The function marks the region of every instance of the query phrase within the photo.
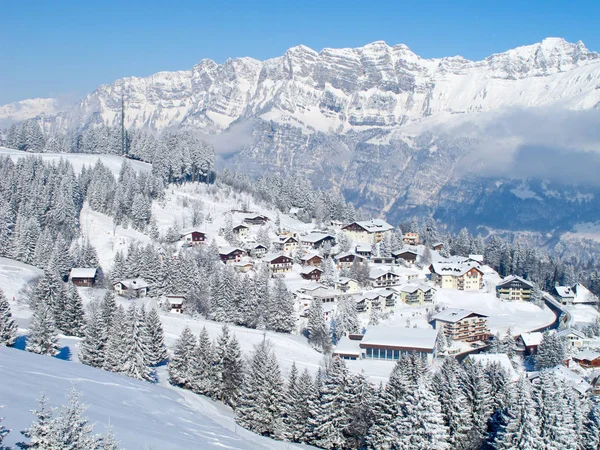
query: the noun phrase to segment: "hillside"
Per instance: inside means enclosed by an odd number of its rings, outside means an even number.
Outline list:
[[[261,449],[296,448],[293,444],[274,441],[251,433],[236,425],[228,409],[209,400],[181,390],[151,384],[78,364],[0,346],[0,405],[4,405],[2,412],[5,419],[3,424],[13,430],[2,443],[9,446],[23,439],[18,430],[24,430],[32,422],[33,416],[28,410],[35,408],[41,391],[45,393],[52,405],[57,406],[65,403],[65,395],[73,385],[83,394],[82,401],[90,406],[86,414],[96,424],[95,431],[103,434],[107,425],[111,425],[123,448],[130,449],[154,448],[159,449]]]

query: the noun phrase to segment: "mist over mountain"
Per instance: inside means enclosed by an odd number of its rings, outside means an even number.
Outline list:
[[[456,227],[481,225],[500,229],[550,231],[570,229],[577,222],[594,221],[600,206],[598,180],[600,137],[600,54],[587,50],[582,42],[571,43],[559,38],[548,38],[537,44],[520,47],[473,62],[459,56],[430,59],[421,58],[404,45],[390,46],[380,41],[358,48],[313,50],[304,46],[293,47],[280,57],[264,61],[247,58],[230,59],[221,64],[205,59],[188,71],[161,72],[146,78],[128,77],[100,87],[70,108],[40,121],[46,134],[75,131],[101,125],[118,126],[123,98],[126,126],[158,133],[173,128],[194,129],[214,145],[223,165],[251,172],[304,173],[319,185],[336,185],[351,201],[373,215],[384,215],[393,221],[431,214]]]

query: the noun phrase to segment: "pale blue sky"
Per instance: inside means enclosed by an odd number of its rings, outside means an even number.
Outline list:
[[[35,97],[79,98],[99,85],[126,76],[146,76],[158,71],[188,69],[204,57],[221,62],[230,57],[247,56],[264,59],[281,55],[287,48],[301,44],[320,50],[325,47],[356,47],[377,40],[384,40],[390,45],[404,43],[423,57],[459,55],[475,60],[521,45],[537,42],[548,36],[559,36],[571,41],[581,40],[592,50],[600,50],[600,1],[574,1],[530,0],[480,1],[442,0],[421,1],[395,0],[248,1],[238,0],[214,2],[198,1],[176,1],[8,0],[0,3],[0,104]]]

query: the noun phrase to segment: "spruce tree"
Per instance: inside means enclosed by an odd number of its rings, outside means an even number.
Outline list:
[[[100,311],[92,311],[87,322],[85,329],[84,337],[79,346],[78,358],[81,363],[99,368],[103,368],[105,359],[106,343],[106,339],[108,332],[106,324]]]
[[[309,343],[316,349],[325,353],[329,351],[331,347],[331,340],[329,336],[329,328],[325,320],[322,303],[319,299],[314,299],[308,312],[308,322],[307,327]]]
[[[271,437],[275,437],[283,435],[282,424],[282,411],[283,405],[281,388],[282,384],[281,373],[269,342],[264,340],[256,346],[252,356],[249,372],[246,378],[238,406],[236,410],[236,419],[240,425],[259,434]]]
[[[64,326],[63,324],[65,334],[73,336],[81,337],[84,335],[85,323],[86,325],[83,303],[75,286],[71,283],[69,283],[66,292],[67,299],[66,301],[65,310],[62,315]]]
[[[223,360],[223,366],[224,370],[221,376],[222,387],[221,390],[221,400],[226,404],[235,408],[239,400],[244,380],[244,362],[239,344],[235,335],[233,335],[227,344],[226,351]]]
[[[531,450],[541,448],[540,438],[538,424],[538,419],[535,413],[535,406],[531,396],[531,389],[528,381],[522,376],[518,382],[516,388],[516,401],[508,411],[506,424],[498,433],[494,443],[496,448],[500,450],[516,449]]]
[[[27,351],[44,355],[56,356],[60,351],[54,320],[48,306],[43,303],[39,303],[34,312],[31,318],[26,346]]]
[[[106,342],[104,361],[103,368],[108,371],[122,373],[125,367],[125,360],[128,351],[127,344],[129,329],[129,325],[127,315],[123,307],[119,305],[114,311],[111,319],[111,323]]]
[[[275,281],[274,287],[270,294],[272,298],[270,305],[268,317],[266,325],[267,329],[279,332],[289,333],[294,330],[296,323],[296,317],[294,313],[294,300],[292,294],[287,288],[283,279],[279,278]]]
[[[366,440],[370,429],[374,421],[374,412],[372,407],[374,399],[374,392],[373,387],[367,380],[363,372],[350,377],[348,381],[348,389],[349,399],[347,411],[349,422],[345,430],[345,434],[349,445],[353,448],[366,448]]]
[[[191,389],[195,392],[204,395],[211,396],[215,391],[215,387],[217,383],[217,374],[216,367],[214,363],[214,351],[212,343],[205,327],[202,328],[198,339],[198,343],[195,349],[191,367],[191,374],[192,384]]]
[[[485,376],[483,366],[478,363],[472,363],[465,365],[464,369],[460,374],[460,383],[463,394],[467,400],[466,404],[470,411],[472,420],[471,439],[476,440],[484,440],[487,430],[487,423],[492,414],[490,399],[490,387]]]
[[[584,426],[580,434],[580,445],[582,450],[597,450],[600,446],[600,413],[598,405],[594,405],[590,410],[584,422]]]
[[[2,290],[0,288],[0,346],[4,345],[9,346],[13,345],[17,337],[17,333],[18,327],[12,316],[10,306]]]
[[[58,415],[53,421],[54,448],[78,450],[87,450],[99,448],[101,441],[100,436],[92,434],[93,426],[84,415],[87,406],[80,403],[81,394],[73,388],[68,396],[68,404],[61,407]]]
[[[164,333],[158,312],[155,307],[146,314],[146,334],[148,338],[149,347],[148,349],[149,361],[150,365],[155,366],[159,365],[168,358],[168,353],[164,341]]]
[[[135,304],[132,304],[127,314],[127,325],[125,346],[126,352],[124,356],[124,365],[121,372],[129,376],[140,380],[151,381],[155,381],[155,372],[150,366],[147,330],[145,324],[145,313],[136,309]]]
[[[54,449],[56,439],[54,422],[54,409],[48,405],[48,401],[43,392],[39,398],[37,410],[30,410],[36,417],[35,421],[25,430],[21,431],[22,435],[28,438],[29,442],[25,443],[20,443],[17,445],[21,448],[36,450],[41,450]]]
[[[190,388],[193,386],[195,380],[191,365],[196,351],[196,340],[189,327],[185,327],[180,336],[174,344],[173,355],[168,364],[169,382],[176,386]]]

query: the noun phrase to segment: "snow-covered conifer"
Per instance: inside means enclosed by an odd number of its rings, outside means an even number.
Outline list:
[[[29,327],[29,332],[26,345],[26,350],[38,354],[54,356],[58,354],[60,350],[54,321],[49,307],[44,303],[40,302],[37,306],[32,316]]]
[[[9,346],[13,345],[16,339],[18,327],[12,316],[10,306],[2,290],[0,288],[0,346],[4,345]]]
[[[56,441],[55,430],[54,409],[48,405],[48,401],[43,392],[38,402],[37,410],[30,410],[36,417],[35,421],[25,430],[21,431],[22,435],[28,438],[29,442],[25,443],[19,443],[19,447],[27,449],[40,450],[53,449]]]
[[[174,344],[173,355],[168,364],[169,382],[174,385],[188,388],[192,387],[194,383],[194,378],[192,368],[192,363],[196,350],[196,340],[189,327],[185,327],[180,336]]]
[[[78,358],[81,363],[95,367],[102,368],[104,365],[106,342],[106,338],[108,334],[107,326],[100,311],[92,311],[85,326],[84,338],[79,345],[79,349]]]
[[[312,302],[308,315],[308,322],[307,327],[308,335],[308,339],[311,345],[316,349],[325,353],[329,351],[331,347],[331,340],[329,334],[328,326],[325,320],[322,304],[320,300],[317,299]]]
[[[155,307],[147,313],[145,322],[146,326],[146,332],[148,339],[148,352],[150,365],[155,366],[160,364],[168,358],[168,353],[164,341],[164,333],[158,312]]]

